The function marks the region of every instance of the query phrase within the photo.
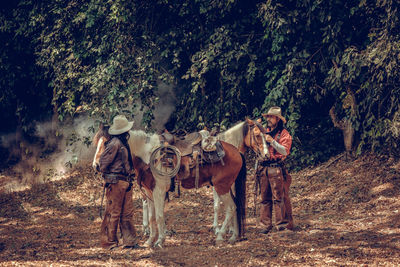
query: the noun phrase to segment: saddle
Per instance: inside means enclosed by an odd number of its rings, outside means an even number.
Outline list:
[[[221,144],[218,148],[217,146],[218,140],[216,136],[211,136],[207,130],[202,130],[199,132],[190,133],[182,136],[172,134],[168,132],[164,132],[161,136],[163,137],[164,141],[171,145],[176,147],[180,152],[182,156],[187,156],[193,154],[196,148],[200,147],[200,151],[203,152],[210,153],[219,150],[219,155],[223,149]]]
[[[175,146],[180,152],[182,157],[189,156],[189,162],[184,164],[185,173],[183,179],[187,178],[190,173],[190,169],[196,168],[196,188],[198,188],[199,170],[199,165],[206,164],[212,164],[220,162],[224,165],[223,158],[225,156],[225,152],[222,145],[216,136],[212,136],[207,130],[201,130],[200,132],[196,132],[188,134],[186,133],[183,135],[174,135],[168,132],[165,132],[161,135],[163,140],[162,141],[166,142],[170,145]]]

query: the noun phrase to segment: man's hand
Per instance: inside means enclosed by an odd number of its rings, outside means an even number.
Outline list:
[[[266,134],[265,137],[267,142],[270,143],[274,140],[270,135]]]
[[[129,172],[131,173],[128,175],[132,180],[133,182],[136,176],[136,172],[135,171],[131,171],[133,172]]]

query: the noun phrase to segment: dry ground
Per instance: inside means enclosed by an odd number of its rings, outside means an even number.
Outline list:
[[[365,155],[353,161],[345,161],[343,157],[333,159],[317,167],[304,170],[294,174],[291,194],[296,227],[294,231],[273,232],[268,235],[257,234],[257,221],[254,216],[252,169],[248,173],[248,209],[247,230],[244,240],[232,245],[214,246],[215,237],[211,231],[213,211],[211,188],[183,191],[180,198],[172,197],[166,208],[167,227],[171,230],[171,235],[167,238],[164,249],[154,249],[146,248],[128,251],[119,250],[110,252],[98,247],[98,234],[101,221],[97,216],[101,197],[101,181],[89,167],[76,169],[63,179],[38,185],[20,192],[0,193],[0,266],[228,266],[390,266],[400,266],[400,163],[394,160],[370,155]],[[139,190],[135,187],[134,202],[137,209],[136,225],[141,235],[141,204]],[[4,174],[0,178],[0,187],[9,177]],[[140,236],[140,243],[145,242],[145,237]]]

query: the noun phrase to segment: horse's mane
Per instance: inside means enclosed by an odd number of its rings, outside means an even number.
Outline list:
[[[148,134],[145,132],[141,130],[131,130],[130,132],[129,130],[130,137],[128,141],[129,146],[132,154],[133,154],[141,159],[147,164],[149,164],[150,160],[150,156],[151,154],[160,144],[159,136],[156,134]]]
[[[233,145],[237,148],[241,147],[240,146],[243,142],[244,137],[248,130],[248,125],[247,121],[242,121],[225,131],[219,134],[218,135],[218,139],[219,139]]]
[[[95,135],[94,136],[92,141],[92,145],[97,147],[97,145],[100,139],[103,137],[107,140],[111,139],[110,138],[110,134],[109,136],[108,131],[109,127],[107,126],[100,125],[99,129]]]

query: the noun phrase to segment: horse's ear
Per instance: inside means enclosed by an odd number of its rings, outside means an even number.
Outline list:
[[[251,119],[247,118],[246,119],[246,120],[249,125],[253,125],[254,123]]]
[[[260,118],[259,117],[256,121],[260,123],[262,123],[262,119]]]
[[[99,128],[101,130],[105,129],[104,128],[104,124],[101,122],[100,121]]]

